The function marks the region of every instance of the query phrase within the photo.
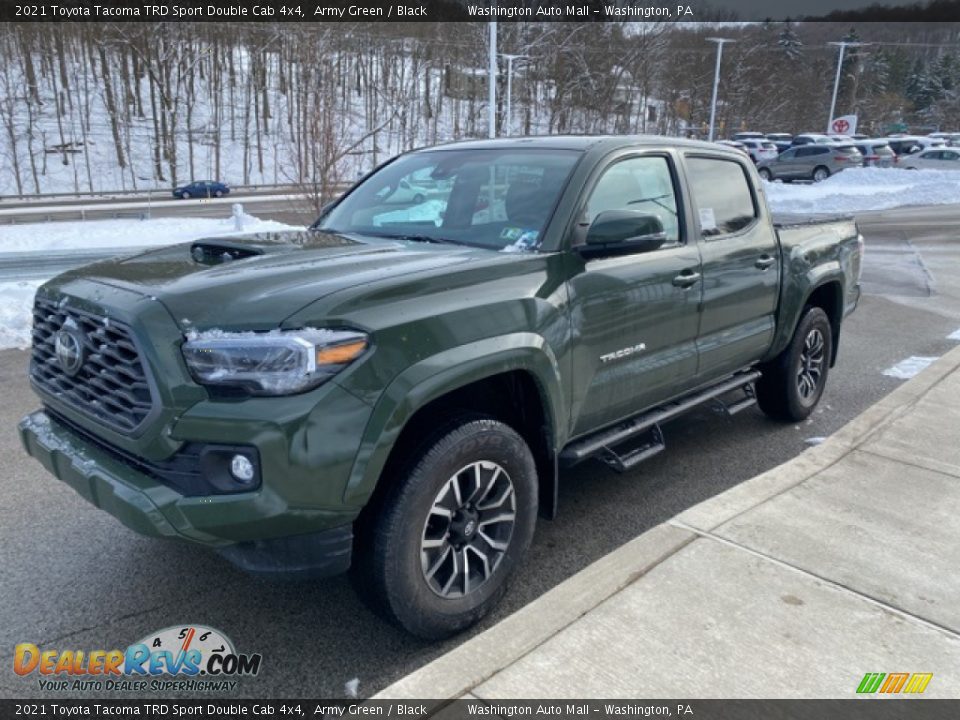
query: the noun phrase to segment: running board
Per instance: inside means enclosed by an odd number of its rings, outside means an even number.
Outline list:
[[[756,403],[753,384],[762,374],[755,370],[737,374],[722,382],[678,399],[659,408],[643,413],[615,426],[574,442],[564,448],[560,455],[560,461],[565,466],[571,466],[591,457],[599,456],[601,460],[621,472],[630,469],[644,460],[662,451],[665,447],[659,425],[734,390],[744,389],[746,398],[732,404],[721,403],[726,413],[732,415]],[[637,447],[625,453],[618,453],[614,448],[647,432],[652,432],[652,437]]]
[[[649,436],[632,449],[622,452],[612,447],[605,447],[597,454],[597,458],[616,471],[622,473],[629,470],[666,449],[660,425],[654,425],[649,431]]]

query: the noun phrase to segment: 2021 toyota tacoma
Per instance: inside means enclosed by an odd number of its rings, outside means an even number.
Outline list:
[[[708,400],[735,412],[756,403],[773,418],[799,421],[815,408],[836,357],[841,324],[858,302],[862,241],[852,220],[774,223],[750,158],[717,145],[653,137],[546,137],[458,143],[409,153],[380,166],[329,207],[309,230],[207,239],[99,263],[58,276],[36,294],[30,379],[44,407],[23,419],[19,428],[26,450],[81,495],[140,533],[209,545],[251,571],[320,574],[356,569],[365,593],[412,633],[442,637],[477,621],[497,601],[531,541],[537,517],[556,513],[558,468],[594,457],[622,472],[665,447],[660,423]],[[430,187],[415,199],[404,187]]]

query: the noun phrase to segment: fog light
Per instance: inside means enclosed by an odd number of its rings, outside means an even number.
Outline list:
[[[241,454],[235,454],[231,461],[231,473],[237,480],[243,483],[250,483],[255,478],[255,470],[254,466],[248,458]]]

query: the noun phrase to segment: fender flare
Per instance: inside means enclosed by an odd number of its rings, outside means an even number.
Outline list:
[[[784,276],[784,285],[779,326],[770,350],[764,360],[770,360],[780,354],[789,343],[800,320],[803,309],[816,291],[827,284],[835,282],[840,286],[841,305],[844,299],[845,277],[839,261],[834,260],[811,268],[799,275]],[[839,331],[839,322],[837,327],[832,329],[836,335]],[[799,291],[806,287],[801,296]]]
[[[353,506],[363,506],[375,490],[387,461],[404,426],[415,413],[429,403],[453,391],[478,381],[507,372],[521,370],[530,374],[537,383],[545,416],[550,425],[550,451],[555,459],[561,439],[560,434],[566,431],[564,398],[561,389],[559,363],[552,349],[542,336],[531,333],[515,333],[481,340],[446,350],[416,363],[393,379],[378,399],[364,432],[343,496],[344,503]]]

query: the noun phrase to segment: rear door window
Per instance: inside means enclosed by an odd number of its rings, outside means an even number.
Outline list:
[[[687,163],[693,200],[700,219],[701,234],[708,238],[739,232],[754,222],[757,216],[756,206],[744,166],[734,161],[717,158],[688,157]]]

